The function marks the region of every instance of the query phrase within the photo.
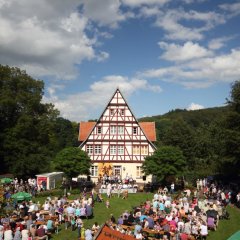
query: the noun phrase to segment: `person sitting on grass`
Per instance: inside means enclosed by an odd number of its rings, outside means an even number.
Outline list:
[[[43,239],[48,240],[48,237],[44,228],[44,225],[40,225],[40,226],[37,230],[37,239],[40,240],[45,240]]]
[[[92,227],[92,235],[95,235],[99,229],[100,227],[97,222],[95,222]]]

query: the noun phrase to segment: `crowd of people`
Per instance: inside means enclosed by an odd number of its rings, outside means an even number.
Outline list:
[[[46,190],[46,183],[45,181],[41,181],[41,183],[37,184],[37,182],[36,178],[29,178],[25,181],[22,179],[14,178],[9,184],[5,184],[3,187],[4,197],[6,199],[10,199],[12,194],[19,192],[26,192],[30,194],[34,197],[35,196],[37,192],[44,191]]]
[[[71,201],[64,197],[54,198],[48,197],[42,206],[41,204],[30,201],[24,201],[14,206],[16,207],[8,205],[8,212],[10,213],[0,217],[0,240],[33,240],[48,239],[52,233],[58,233],[58,226],[64,222],[65,229],[71,228],[72,231],[78,230],[78,238],[89,239],[89,229],[84,229],[82,218],[87,218],[93,216],[93,198],[91,194],[89,197],[81,197]]]
[[[215,183],[207,184],[207,180],[203,180],[204,184],[197,185],[196,190],[185,189],[180,195],[173,194],[173,185],[170,186],[169,190],[165,187],[164,189],[160,188],[157,193],[155,193],[152,200],[148,200],[139,206],[134,208],[131,212],[126,211],[116,220],[112,215],[107,224],[112,228],[121,232],[122,233],[134,236],[137,239],[149,240],[149,234],[155,238],[153,239],[176,240],[199,239],[206,239],[210,230],[217,230],[219,220],[223,218],[229,219],[228,213],[225,206],[231,202],[231,190],[228,188],[223,188]]]
[[[233,201],[232,189],[213,183],[209,184],[206,180],[202,180],[203,184],[197,184],[201,181],[197,180],[195,190],[186,189],[180,194],[176,193],[174,183],[170,184],[169,189],[167,187],[161,188],[154,194],[153,199],[150,199],[129,211],[125,211],[116,219],[112,214],[110,219],[107,223],[111,228],[119,231],[124,234],[133,236],[137,239],[141,239],[148,240],[150,235],[153,239],[176,240],[199,239],[206,239],[208,235],[209,229],[216,230],[220,219],[229,217],[227,212],[225,206]],[[97,222],[91,227],[85,227],[82,219],[91,217],[93,213],[94,202],[104,202],[107,209],[110,208],[110,201],[114,184],[109,183],[107,184],[109,191],[105,201],[99,192],[94,198],[94,191],[89,194],[82,194],[82,196],[71,201],[64,197],[54,198],[48,197],[42,206],[39,202],[27,201],[20,202],[14,205],[10,205],[7,195],[5,195],[7,203],[5,207],[6,215],[0,217],[0,240],[19,240],[48,239],[52,233],[58,233],[58,226],[62,223],[65,229],[70,229],[77,232],[78,238],[91,240],[100,227]],[[32,189],[28,186],[34,186],[33,181],[22,182],[18,181],[5,186],[6,193],[11,192],[12,187],[13,192]],[[240,202],[240,192],[233,197]],[[122,191],[118,196],[125,198]],[[116,185],[122,187],[122,182]]]
[[[98,182],[102,184],[103,185],[108,185],[109,183],[114,184],[120,184],[133,185],[135,181],[134,180],[132,176],[132,175],[125,174],[127,175],[123,178],[122,178],[120,174],[116,175],[112,174],[111,175],[105,174],[102,176],[100,176]]]

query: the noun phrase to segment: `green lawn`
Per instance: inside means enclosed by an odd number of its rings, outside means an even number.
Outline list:
[[[129,194],[129,196],[127,200],[122,199],[117,197],[114,197],[110,199],[110,208],[106,208],[105,203],[95,203],[94,212],[94,218],[84,220],[84,226],[87,227],[87,226],[92,227],[93,223],[97,221],[99,225],[103,224],[105,221],[109,219],[111,214],[113,214],[116,219],[126,210],[131,210],[133,206],[138,206],[141,202],[145,202],[148,199],[152,200],[150,199],[154,198],[152,193],[139,193],[137,194]],[[63,226],[59,234],[55,234],[52,239],[57,240],[70,240],[77,239],[77,231],[72,232],[70,229],[66,230],[65,230]],[[103,194],[103,198],[107,199],[106,198],[106,195]]]
[[[129,197],[126,201],[120,198],[114,197],[110,199],[110,207],[111,208],[107,209],[104,203],[95,203],[94,212],[94,218],[84,220],[84,226],[87,227],[87,226],[91,227],[96,220],[100,225],[110,218],[110,214],[114,215],[116,219],[126,210],[131,210],[133,206],[138,206],[140,203],[153,198],[153,193],[138,193],[136,194],[129,194]],[[225,240],[232,235],[236,231],[240,230],[240,210],[232,207],[227,207],[230,214],[230,220],[220,220],[218,229],[215,232],[211,231],[209,235],[208,240]],[[65,230],[63,226],[59,228],[60,230],[59,234],[53,235],[52,239],[57,240],[70,240],[77,239],[77,231]],[[105,199],[106,197],[104,194],[103,196]]]
[[[236,208],[230,207],[227,208],[227,209],[230,214],[230,220],[220,220],[218,228],[216,232],[210,232],[208,239],[209,240],[225,240],[229,238],[232,234],[239,230],[240,230],[240,210]]]

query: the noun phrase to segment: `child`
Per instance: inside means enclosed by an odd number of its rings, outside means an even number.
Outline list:
[[[107,198],[106,203],[106,208],[110,208],[110,202]]]

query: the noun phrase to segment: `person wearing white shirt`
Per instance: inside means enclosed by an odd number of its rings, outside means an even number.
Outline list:
[[[10,228],[9,226],[4,232],[4,240],[13,240],[13,233],[11,229]]]
[[[203,222],[202,223],[200,226],[200,234],[202,238],[200,239],[205,240],[207,239],[208,231],[207,225]]]

